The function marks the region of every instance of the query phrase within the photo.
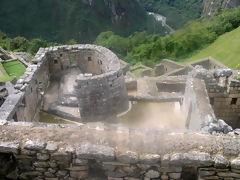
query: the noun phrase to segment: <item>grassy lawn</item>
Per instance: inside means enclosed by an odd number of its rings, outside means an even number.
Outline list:
[[[7,73],[4,68],[1,62],[0,65],[0,82],[5,82],[13,80],[12,79]]]
[[[17,61],[13,61],[4,63],[1,64],[0,62],[0,69],[2,77],[1,75],[0,77],[0,81],[4,82],[9,81],[11,81],[15,76],[18,79],[25,71],[26,68],[25,67],[22,63],[16,60]]]
[[[192,55],[192,56],[181,61],[185,62],[189,62],[195,60],[200,59],[211,56],[225,65],[233,69],[240,69],[240,27],[236,29],[221,36],[213,43],[207,47]]]

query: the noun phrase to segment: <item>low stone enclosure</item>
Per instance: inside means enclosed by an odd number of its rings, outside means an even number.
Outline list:
[[[190,66],[174,65],[174,62],[166,60],[162,62],[164,72],[161,76],[140,78],[129,75],[127,64],[120,61],[112,52],[105,48],[93,45],[75,45],[71,46],[62,46],[40,49],[32,61],[34,64],[28,66],[26,73],[18,80],[13,89],[0,108],[0,179],[38,179],[55,180],[59,179],[120,180],[153,180],[182,179],[186,180],[201,179],[221,179],[225,180],[240,179],[240,143],[239,138],[240,92],[239,72],[228,69],[224,66],[209,59],[195,62]],[[181,112],[182,118],[180,129],[170,125],[165,128],[159,128],[158,124],[163,124],[163,111],[159,111],[165,106],[157,107],[156,122],[150,121],[151,112],[147,114],[146,122],[155,123],[151,126],[130,126],[119,123],[118,117],[134,109],[134,105],[144,102],[142,111],[149,111],[148,103],[152,103],[150,107],[156,109],[156,104],[170,103],[170,113]],[[40,110],[62,117],[76,124],[54,124],[37,122],[35,117]],[[173,121],[179,121],[177,117]]]

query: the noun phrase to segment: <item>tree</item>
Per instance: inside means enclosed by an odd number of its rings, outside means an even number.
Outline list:
[[[45,41],[41,39],[32,39],[29,46],[28,51],[29,52],[33,54],[37,52],[41,47],[44,48],[48,46],[48,43]]]
[[[10,48],[11,50],[20,51],[27,51],[27,50],[29,46],[29,42],[26,38],[18,36],[18,37],[15,38],[10,40]]]

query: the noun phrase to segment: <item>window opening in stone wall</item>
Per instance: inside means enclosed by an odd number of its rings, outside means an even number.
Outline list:
[[[13,118],[14,122],[18,122],[17,114],[16,112],[13,116]]]
[[[88,61],[92,61],[91,57],[88,57]]]
[[[76,56],[69,56],[69,61],[74,62],[72,61],[76,61],[77,57],[76,59]]]
[[[33,91],[32,86],[31,88],[31,94]]]
[[[25,107],[26,105],[26,101],[25,96],[22,100],[22,104],[21,105]]]
[[[213,105],[214,105],[214,98],[210,98],[210,104]]]
[[[231,105],[236,105],[237,104],[237,100],[239,99],[235,98],[232,98],[231,103]]]
[[[99,59],[99,64],[102,65],[102,61],[100,60]]]
[[[58,64],[58,61],[56,60],[54,60],[54,64]]]
[[[62,55],[64,54],[60,54],[60,57],[64,56]]]

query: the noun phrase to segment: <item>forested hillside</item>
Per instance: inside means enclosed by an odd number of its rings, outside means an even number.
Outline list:
[[[210,18],[204,19],[200,19],[192,22],[183,28],[171,34],[164,37],[157,35],[153,35],[142,32],[143,33],[136,33],[126,38],[117,35],[112,32],[104,32],[99,35],[96,40],[96,44],[102,45],[111,49],[116,53],[122,58],[132,64],[135,64],[140,62],[146,65],[151,66],[155,64],[160,62],[163,58],[170,58],[174,60],[178,60],[181,59],[215,41],[219,36],[223,34],[239,27],[240,25],[240,7],[232,9],[223,11],[217,16]]]
[[[161,14],[167,17],[167,21],[172,27],[176,28],[176,29],[181,27],[188,22],[188,21],[197,19],[201,16],[202,8],[202,0],[140,0],[140,1],[143,5],[147,11],[150,11]]]
[[[101,31],[111,30],[114,32],[123,36],[128,35],[136,31],[147,31],[152,33],[154,27],[156,30],[156,24],[152,17],[148,16],[145,11],[140,5],[137,0],[40,0],[0,0],[0,30],[6,33],[12,37],[19,36],[23,36],[27,38],[41,38],[48,41],[61,42],[65,42],[71,39],[74,39],[79,42],[83,43],[88,42],[92,42]],[[162,31],[157,27],[158,32]]]

